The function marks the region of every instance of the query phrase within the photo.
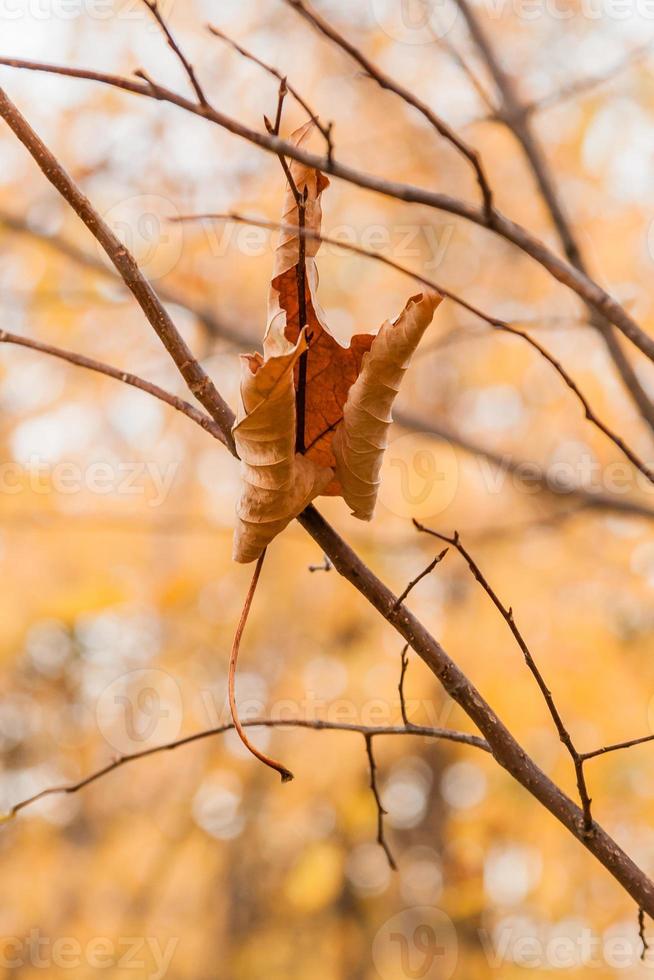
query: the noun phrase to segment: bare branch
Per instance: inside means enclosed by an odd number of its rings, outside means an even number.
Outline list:
[[[226,43],[241,56],[253,62],[279,81],[284,83],[288,91],[295,100],[307,113],[310,118],[316,125],[326,142],[328,159],[333,160],[332,123],[324,125],[318,116],[300,94],[288,81],[287,77],[271,65],[263,61],[228,36],[214,25],[208,24],[207,28],[212,34]],[[279,134],[279,126],[275,133]]]
[[[131,373],[126,372],[80,354],[66,350],[0,329],[0,343],[12,344],[40,352],[65,361],[69,363],[110,377],[139,389],[159,399],[184,414],[218,439],[224,443],[224,435],[219,425],[211,417],[200,411],[191,404],[156,385]]]
[[[313,506],[309,506],[297,520],[329,556],[335,567],[411,646],[440,681],[445,690],[476,725],[485,738],[496,761],[548,810],[609,870],[636,902],[650,914],[654,914],[654,882],[626,855],[615,841],[594,820],[591,834],[586,833],[583,812],[536,764],[519,744],[480,693],[419,620],[403,605],[396,611],[396,597],[374,574],[348,545],[321,516]]]
[[[592,832],[593,824],[590,798],[588,794],[583,768],[584,757],[577,751],[541,672],[537,665],[529,648],[516,623],[512,608],[504,605],[475,561],[461,542],[457,531],[452,537],[442,534],[426,527],[414,519],[414,526],[420,531],[428,534],[455,547],[465,560],[476,581],[480,584],[508,626],[542,694],[561,740],[572,758],[575,769],[584,818],[584,831],[587,835]]]
[[[31,155],[48,180],[70,205],[105,251],[138,303],[179,369],[193,395],[201,402],[221,429],[224,443],[235,453],[233,437],[231,431],[234,415],[177,330],[172,320],[150,283],[146,280],[128,249],[121,243],[51,152],[40,139],[1,88],[0,91],[0,114]]]
[[[364,736],[369,767],[370,779],[370,786],[375,802],[377,810],[377,842],[383,849],[391,869],[397,871],[397,866],[385,836],[384,825],[384,817],[387,813],[383,806],[377,784],[376,773],[377,769],[373,751],[373,735],[367,732]]]
[[[651,742],[654,738],[654,734],[649,735],[605,746],[582,754],[583,761],[586,761],[597,757],[643,744]]]
[[[199,82],[192,66],[184,54],[166,23],[158,4],[158,0],[143,0],[144,4],[152,14],[160,28],[169,46],[180,62],[201,105],[207,105],[208,101]]]
[[[122,76],[19,59],[0,58],[0,65],[95,81],[135,94],[167,102],[204,118],[263,149],[276,155],[280,153],[360,187],[406,202],[420,204],[458,216],[492,231],[522,250],[549,272],[552,277],[573,291],[603,315],[649,358],[654,361],[654,339],[643,330],[623,307],[590,277],[554,253],[539,239],[494,208],[492,226],[488,222],[485,211],[451,196],[395,181],[389,181],[310,152],[278,137],[256,131],[211,106],[202,106],[161,85],[148,81],[137,81]]]
[[[642,907],[638,909],[638,932],[642,945],[642,949],[640,958],[643,962],[645,960],[646,954],[650,947],[646,937],[645,926],[645,912]]]
[[[445,548],[428,564],[426,568],[417,575],[407,586],[397,599],[396,608],[401,606],[415,586],[424,578],[431,573],[436,566],[444,559],[449,549]]]
[[[485,218],[488,225],[492,226],[494,218],[493,195],[478,152],[457,135],[448,124],[431,110],[428,105],[410,91],[381,70],[358,48],[340,33],[328,22],[302,0],[284,0],[287,4],[293,8],[323,35],[332,41],[364,70],[382,89],[390,91],[399,96],[405,103],[414,108],[430,123],[440,136],[444,138],[461,154],[467,159],[474,171],[481,191]]]
[[[338,723],[325,720],[287,719],[261,719],[242,722],[244,727],[287,728],[299,728],[317,731],[341,731],[373,736],[390,735],[414,735],[443,740],[478,748],[489,753],[489,748],[485,740],[477,736],[451,730],[418,726],[405,727],[397,726],[367,726],[350,723]],[[25,808],[49,796],[74,794],[119,768],[136,761],[173,750],[235,729],[234,723],[226,723],[216,727],[205,729],[160,745],[116,757],[111,762],[76,782],[47,788],[13,805],[9,811],[0,817],[0,823],[8,821]]]
[[[409,644],[406,643],[401,652],[401,668],[398,689],[402,719],[407,728],[413,726],[408,717],[404,687],[408,665],[408,656]]]

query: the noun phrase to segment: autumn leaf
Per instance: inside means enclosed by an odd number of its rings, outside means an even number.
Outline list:
[[[326,485],[332,477],[334,471],[319,467],[314,461],[295,452],[295,389],[293,379],[293,368],[307,345],[304,332],[294,347],[286,354],[264,360],[260,354],[242,355],[241,403],[234,431],[236,445],[241,461],[241,493],[237,508],[237,523],[234,542],[234,559],[244,563],[256,560],[267,545]]]
[[[317,298],[318,274],[315,258],[320,246],[321,196],[330,183],[323,173],[294,160],[289,167],[293,187],[288,183],[268,302],[268,321],[261,354],[243,355],[240,404],[233,435],[241,461],[241,493],[237,508],[238,521],[234,541],[234,559],[240,562],[254,561],[279,532],[319,494],[343,496],[356,516],[369,521],[374,509],[392,405],[408,363],[442,298],[432,291],[412,297],[396,322],[386,322],[378,334],[356,334],[345,348],[331,335]],[[298,146],[305,142],[314,126],[310,122],[290,137]],[[303,224],[304,234],[295,229]]]
[[[320,246],[319,240],[305,235],[305,285],[306,324],[300,324],[298,281],[297,272],[300,248],[300,236],[292,231],[282,231],[276,251],[268,305],[268,325],[264,341],[264,352],[268,354],[281,353],[297,341],[302,327],[306,325],[309,348],[306,357],[305,417],[302,438],[306,456],[321,466],[333,468],[336,464],[331,445],[335,428],[343,416],[343,407],[349,390],[358,375],[363,356],[370,347],[374,338],[373,334],[358,334],[352,338],[349,347],[344,347],[331,335],[323,312],[317,299],[318,275],[315,256]],[[294,160],[289,167],[297,189],[305,198],[305,227],[308,233],[319,234],[321,229],[321,196],[330,181],[320,172]],[[291,189],[287,188],[281,223],[292,226],[298,226],[298,209]],[[301,145],[307,140],[313,127],[311,122],[291,135],[291,141]],[[341,490],[336,480],[332,480],[325,492],[337,496]]]
[[[352,510],[353,515],[363,520],[370,520],[373,514],[380,482],[379,475],[386,446],[388,430],[392,421],[391,409],[410,359],[442,298],[433,291],[411,297],[396,323],[385,322],[372,344],[369,353],[364,356],[361,371],[348,393],[343,412],[343,421],[335,431],[332,446],[336,462],[336,477],[343,497]]]

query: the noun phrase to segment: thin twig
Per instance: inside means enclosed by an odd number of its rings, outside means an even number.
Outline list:
[[[435,531],[423,525],[414,519],[413,523],[417,530],[428,534],[455,547],[465,560],[475,579],[481,586],[507,624],[524,657],[526,663],[542,694],[555,725],[560,739],[571,756],[575,770],[578,788],[584,816],[584,832],[591,835],[593,828],[593,821],[591,811],[591,801],[588,792],[583,769],[584,757],[577,750],[557,708],[553,696],[544,679],[525,640],[516,623],[512,608],[505,606],[471,555],[463,545],[457,532],[450,536]]]
[[[431,573],[436,566],[444,559],[449,549],[445,548],[412,580],[409,583],[396,601],[395,611],[402,605],[415,586],[424,578]]]
[[[439,36],[436,31],[432,29],[432,33],[436,42],[443,47],[453,61],[466,76],[482,102],[486,106],[489,111],[489,118],[494,119],[496,110],[491,97],[483,84],[474,71],[449,38],[445,35]]]
[[[161,12],[158,4],[158,0],[143,0],[143,2],[153,16],[162,31],[169,46],[180,62],[194,90],[200,104],[205,107],[209,104],[192,66],[176,41]]]
[[[451,730],[412,725],[408,727],[390,726],[368,726],[317,719],[260,719],[242,722],[242,727],[297,728],[319,731],[336,731],[375,735],[412,735],[443,740],[474,747],[486,752],[490,751],[487,742],[478,736]],[[193,733],[163,744],[118,756],[109,763],[74,783],[49,787],[13,805],[9,811],[0,817],[0,822],[6,822],[22,810],[48,796],[75,794],[110,773],[130,763],[162,753],[169,752],[190,744],[234,730],[234,723],[226,723],[221,725]]]
[[[401,714],[404,723],[407,728],[413,726],[409,719],[407,711],[404,687],[407,670],[409,661],[408,656],[409,644],[406,643],[401,652],[401,668],[398,689],[400,702]]]
[[[508,454],[500,454],[472,441],[455,430],[447,428],[433,420],[428,422],[405,412],[397,412],[395,420],[397,424],[412,431],[449,443],[466,452],[486,459],[499,469],[519,475],[530,472],[532,485],[538,484],[542,490],[556,496],[563,494],[576,497],[585,508],[654,520],[654,510],[639,502],[586,489],[577,485],[561,485],[560,480],[549,477],[546,471],[535,473],[533,465]],[[16,233],[28,235],[49,246],[76,263],[124,285],[114,268],[58,235],[51,236],[31,226],[19,216],[0,210],[0,223]],[[239,348],[257,343],[254,332],[245,332],[235,324],[226,322],[207,307],[200,307],[170,288],[159,285],[158,294],[163,301],[186,309],[199,321],[210,336],[220,337]],[[587,323],[586,319],[579,319],[579,323]],[[315,438],[306,451],[316,442]],[[570,318],[555,318],[561,320]]]
[[[641,906],[638,910],[638,933],[642,944],[642,948],[640,958],[642,962],[646,959],[646,954],[650,947],[646,937],[645,926],[645,911]]]
[[[308,570],[310,573],[314,573],[318,571],[328,572],[332,570],[332,565],[327,555],[324,555],[324,559],[322,563],[318,565],[312,564],[308,566]]]
[[[218,28],[208,23],[207,28],[212,34],[226,43],[241,56],[253,62],[279,81],[284,83],[289,93],[301,107],[305,110],[326,141],[328,160],[333,160],[332,123],[324,125],[317,114],[300,94],[288,81],[287,77],[274,67],[259,58],[239,44]]]
[[[367,732],[364,736],[369,765],[370,781],[370,786],[375,802],[377,810],[377,842],[383,849],[392,870],[397,870],[397,866],[385,836],[384,827],[384,817],[387,813],[383,806],[377,785],[376,774],[376,764],[373,751],[373,735]]]
[[[0,329],[0,343],[12,344],[40,352],[78,366],[107,376],[143,391],[166,403],[195,422],[219,440],[224,442],[223,433],[218,423],[186,401],[168,392],[157,385],[135,375],[82,355]]]
[[[585,761],[604,755],[618,751],[628,749],[639,745],[648,743],[654,740],[654,734],[644,736],[621,742],[608,745],[588,752],[582,753],[581,758]]]

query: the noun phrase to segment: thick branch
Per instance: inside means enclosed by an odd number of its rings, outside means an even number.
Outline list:
[[[591,834],[585,832],[583,812],[531,759],[474,686],[425,627],[403,606],[395,612],[397,598],[373,573],[311,505],[297,519],[329,557],[338,572],[358,590],[411,646],[440,681],[447,692],[475,723],[486,740],[496,761],[504,768],[571,832],[623,886],[639,905],[651,916],[654,912],[654,884],[605,831],[594,821]]]

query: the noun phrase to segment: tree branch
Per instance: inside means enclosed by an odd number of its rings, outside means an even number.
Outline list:
[[[651,916],[654,912],[654,884],[608,834],[594,821],[590,835],[585,831],[583,811],[542,771],[519,744],[487,702],[437,641],[405,606],[394,612],[397,599],[311,505],[297,519],[329,557],[337,571],[359,591],[362,595],[412,647],[442,684],[446,691],[466,713],[484,736],[496,761],[569,830],[572,835],[615,877],[638,904]]]
[[[586,489],[578,485],[562,485],[559,477],[554,477],[534,466],[532,462],[517,458],[512,454],[495,452],[463,435],[455,430],[436,421],[427,421],[404,411],[396,412],[395,423],[401,427],[450,444],[472,455],[486,459],[500,470],[522,477],[529,473],[529,482],[556,497],[574,497],[586,509],[654,520],[654,508],[634,500]],[[114,268],[106,265],[92,254],[79,248],[60,236],[51,236],[32,227],[24,219],[0,209],[0,223],[14,232],[32,237],[56,250],[78,264],[122,284]],[[244,332],[241,328],[218,317],[208,308],[200,307],[170,288],[160,285],[158,289],[159,296],[164,301],[184,308],[198,320],[210,336],[223,338],[238,348],[255,345],[257,341],[253,332]]]
[[[384,823],[384,817],[387,813],[383,806],[377,784],[376,774],[377,769],[373,751],[373,735],[370,733],[365,733],[364,738],[369,766],[370,780],[370,788],[375,801],[377,812],[377,842],[383,849],[391,869],[397,871],[397,865],[391,851],[385,836]]]
[[[333,160],[332,124],[323,125],[319,117],[300,94],[288,81],[287,77],[271,65],[263,61],[228,36],[214,25],[208,24],[207,29],[216,37],[222,40],[241,56],[257,65],[285,86],[288,91],[295,100],[308,115],[325,139],[328,159]],[[279,134],[278,127],[275,135]]]
[[[414,519],[413,523],[417,530],[428,534],[455,547],[466,562],[474,578],[481,586],[507,624],[540,690],[556,728],[560,739],[573,760],[584,818],[584,831],[591,834],[593,824],[591,810],[591,800],[588,793],[583,768],[584,756],[578,752],[566,727],[549,688],[527,644],[518,627],[511,607],[505,607],[476,562],[461,542],[457,532],[452,536],[448,536],[426,527]]]
[[[311,505],[297,518],[338,570],[412,647],[481,732],[496,761],[536,798],[590,851],[649,915],[654,914],[654,884],[598,824],[594,823],[590,834],[585,831],[582,811],[537,765],[527,754],[486,701],[431,634],[403,605],[397,607],[397,599]],[[129,254],[102,223],[83,196],[0,90],[0,112],[31,152],[51,180],[96,235],[106,241],[108,253],[144,309],[151,310],[153,327],[168,340],[173,357],[179,356],[178,336],[169,318],[160,323],[161,306],[149,284],[145,283]],[[119,87],[175,103],[214,121],[274,153],[282,153],[356,183],[401,199],[419,201],[454,212],[487,227],[484,213],[455,199],[361,174],[335,162],[324,161],[276,137],[254,132],[209,107],[200,106],[149,82],[134,83],[121,79]],[[641,344],[653,342],[602,289],[552,254],[526,232],[495,212],[493,227],[511,240],[520,241],[525,251],[535,250],[544,265],[582,294],[592,295],[597,305],[621,323]],[[211,412],[228,438],[231,414],[227,405],[221,421]],[[140,276],[137,284],[129,282],[134,270]],[[206,399],[207,393],[204,383],[196,386]]]
[[[368,726],[319,720],[293,719],[262,719],[242,722],[243,727],[288,728],[298,728],[319,731],[337,731],[359,733],[365,736],[392,735],[415,735],[467,745],[488,752],[489,748],[485,741],[477,736],[446,729],[418,726]],[[114,771],[133,762],[182,747],[235,729],[235,723],[231,722],[194,733],[157,746],[118,756],[109,763],[78,781],[68,784],[49,787],[13,805],[7,813],[0,816],[0,823],[11,820],[20,811],[49,796],[74,794]]]
[[[574,233],[556,188],[555,182],[544,152],[531,124],[529,107],[521,100],[514,80],[505,72],[477,13],[467,0],[456,0],[474,42],[492,77],[502,102],[496,116],[513,133],[527,160],[569,262],[583,274],[589,274],[580,244]],[[622,348],[610,322],[591,304],[587,302],[591,323],[603,338],[606,346],[625,387],[645,422],[654,432],[654,406]]]
[[[207,105],[207,100],[193,68],[176,41],[165,20],[158,5],[158,0],[141,0],[151,13],[154,19],[159,26],[169,46],[181,64],[201,105]]]
[[[131,373],[126,372],[85,356],[0,329],[0,343],[12,344],[40,352],[65,361],[69,363],[107,376],[139,389],[166,403],[191,419],[216,438],[225,444],[225,437],[218,423],[189,403],[156,385]]]
[[[399,182],[386,180],[310,152],[278,137],[256,131],[211,106],[202,106],[151,80],[137,81],[117,75],[17,59],[0,58],[0,65],[55,74],[98,82],[135,94],[166,102],[207,119],[230,132],[275,155],[280,153],[355,185],[401,201],[420,204],[455,215],[490,230],[522,250],[549,272],[552,277],[570,289],[604,316],[650,359],[654,361],[654,341],[613,297],[588,276],[554,253],[539,239],[494,208],[492,228],[488,223],[484,210],[447,195]]]
[[[292,7],[320,33],[333,42],[354,61],[383,89],[395,93],[403,102],[416,109],[429,122],[439,135],[448,141],[459,153],[465,157],[474,170],[482,196],[485,219],[488,225],[492,227],[494,216],[493,195],[478,152],[457,135],[449,125],[437,115],[421,100],[409,90],[393,79],[366,57],[363,52],[342,35],[328,22],[302,0],[285,0],[288,6]]]
[[[128,249],[121,243],[51,152],[40,139],[0,87],[0,115],[25,147],[49,181],[74,210],[105,251],[128,288],[132,293],[152,326],[174,361],[192,393],[204,406],[220,427],[227,445],[233,450],[234,444],[231,432],[234,416],[230,408],[220,395],[212,381],[202,368],[181,336],[150,283],[146,280]]]

